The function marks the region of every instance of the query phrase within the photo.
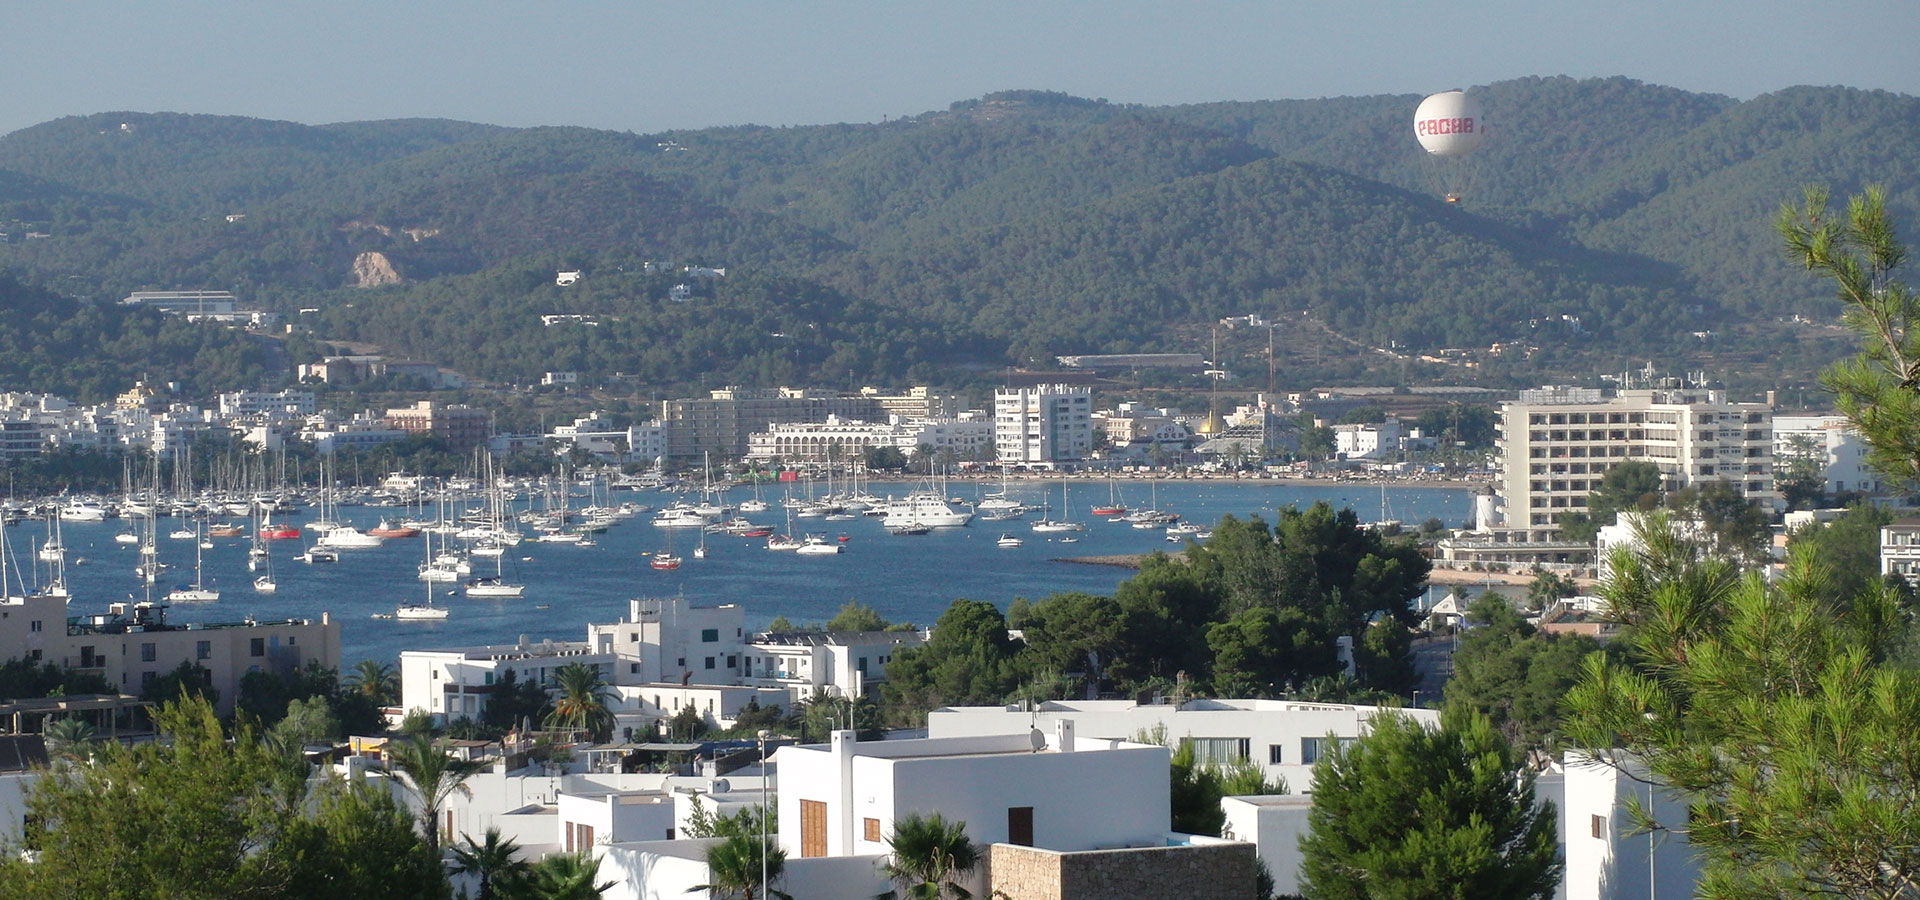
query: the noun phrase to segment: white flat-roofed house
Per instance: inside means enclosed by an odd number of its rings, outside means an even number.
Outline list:
[[[400,655],[401,704],[406,710],[420,709],[445,721],[479,717],[485,710],[486,702],[510,670],[520,683],[547,684],[553,673],[565,665],[580,663],[597,666],[609,677],[617,665],[612,653],[594,653],[586,642],[557,642],[546,640],[503,645],[484,645],[459,649],[403,651]]]
[[[884,668],[899,650],[923,644],[927,635],[918,631],[882,631],[878,632],[808,632],[764,633],[754,636],[747,650],[742,674],[750,683],[781,687],[789,692],[792,703],[819,695],[859,697],[867,693],[869,686],[884,679]]]
[[[1161,746],[1075,737],[1073,723],[1065,720],[1046,733],[860,742],[851,731],[834,732],[828,744],[781,747],[775,754],[778,839],[787,859],[784,879],[772,886],[800,900],[873,896],[889,888],[879,870],[896,823],[912,815],[940,814],[950,822],[963,822],[968,839],[986,849],[982,863],[964,883],[974,896],[1043,897],[1076,900],[1126,896],[1212,899],[1254,895],[1254,848],[1249,844],[1169,833],[1169,751]],[[600,878],[617,880],[608,898],[668,898],[711,881],[704,860],[705,840],[615,844],[602,849]]]
[[[1622,757],[1618,766],[1568,754],[1564,762],[1565,776],[1560,828],[1565,867],[1562,882],[1565,900],[1651,900],[1694,896],[1702,872],[1685,835],[1689,814],[1684,802],[1647,783],[1645,766]],[[1640,832],[1628,804],[1634,802],[1671,830],[1650,834]]]
[[[1126,739],[1164,727],[1168,740],[1193,744],[1199,760],[1225,762],[1247,758],[1262,766],[1269,778],[1284,778],[1292,792],[1310,791],[1314,764],[1332,741],[1351,741],[1370,732],[1370,720],[1384,711],[1398,712],[1437,727],[1439,710],[1419,708],[1403,709],[1283,700],[1247,699],[1200,699],[1178,704],[1140,704],[1127,700],[1047,701],[1027,710],[1018,704],[1004,707],[947,707],[928,713],[929,736],[940,737],[1024,733],[1030,727],[1046,728],[1055,721],[1072,720],[1081,735]]]

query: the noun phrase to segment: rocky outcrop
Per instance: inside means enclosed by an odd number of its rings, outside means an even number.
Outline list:
[[[384,253],[370,251],[358,254],[353,263],[351,271],[354,286],[361,288],[375,287],[400,283],[404,280]]]

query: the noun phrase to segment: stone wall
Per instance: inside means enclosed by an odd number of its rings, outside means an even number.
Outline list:
[[[1173,898],[1184,900],[1248,900],[1256,895],[1256,847],[1245,843],[1221,843],[1208,845],[1135,848],[1064,853],[1004,844],[992,845],[989,855],[989,880],[991,895],[1012,900],[1095,900]]]

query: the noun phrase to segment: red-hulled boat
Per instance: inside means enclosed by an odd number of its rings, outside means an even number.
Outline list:
[[[260,533],[261,538],[265,540],[292,540],[301,538],[301,530],[295,526],[283,523],[276,524],[269,523],[262,526]]]

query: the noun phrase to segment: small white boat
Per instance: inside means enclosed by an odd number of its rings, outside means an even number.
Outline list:
[[[331,549],[368,549],[380,547],[385,543],[383,538],[362,532],[351,526],[343,525],[332,529],[318,539],[318,545]]]
[[[808,535],[800,545],[794,549],[797,555],[833,555],[843,552],[842,546],[836,542],[831,542],[821,535]]]
[[[449,609],[436,607],[430,605],[402,605],[396,608],[393,618],[397,620],[430,621],[446,620],[450,613]]]
[[[523,596],[526,586],[506,583],[500,576],[479,576],[468,581],[465,586],[465,594],[469,597],[500,598],[517,598]]]
[[[253,580],[253,584],[255,591],[259,593],[271,594],[277,592],[277,583],[271,575],[262,575]]]
[[[996,541],[996,545],[1001,548],[1014,548],[1022,546],[1024,542],[1022,538],[1009,534],[1001,534]]]

